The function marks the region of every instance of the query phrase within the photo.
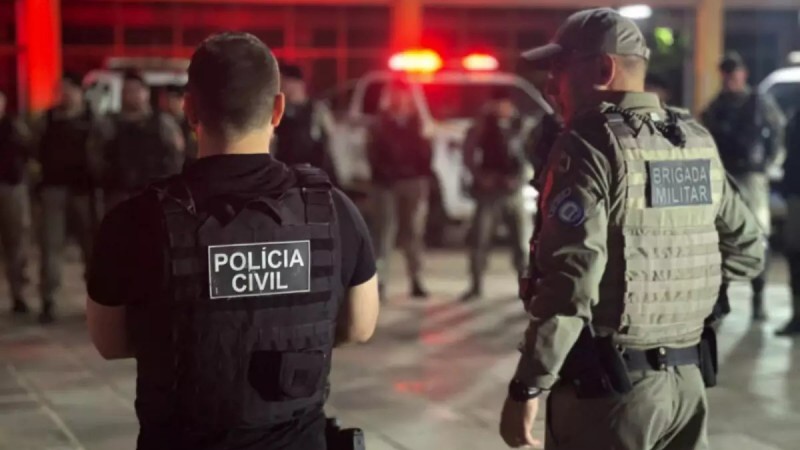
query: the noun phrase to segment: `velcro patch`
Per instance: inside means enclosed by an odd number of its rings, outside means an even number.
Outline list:
[[[209,246],[208,251],[209,277],[209,291],[211,299],[245,297],[310,292],[311,258],[310,241],[300,241],[274,242]]]
[[[669,207],[713,204],[711,184],[710,159],[696,159],[694,160],[672,161],[648,161],[648,179],[649,201],[650,207]]]

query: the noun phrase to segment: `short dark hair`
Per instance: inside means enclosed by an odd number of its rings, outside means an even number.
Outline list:
[[[62,81],[75,87],[82,88],[82,77],[78,74],[74,72],[65,71],[62,76]]]
[[[149,87],[144,78],[143,74],[137,70],[130,69],[124,71],[123,76],[123,81],[135,81],[141,83],[144,87]]]
[[[227,32],[210,36],[198,46],[192,57],[188,72],[188,91],[191,95],[195,112],[199,121],[212,132],[228,136],[243,133],[264,125],[270,118],[273,110],[275,96],[280,92],[280,77],[277,61],[268,47],[256,37],[248,33],[236,32]]]
[[[166,86],[165,90],[168,95],[181,96],[183,96],[185,92],[185,89],[183,85],[175,84],[171,84]]]
[[[280,64],[280,72],[282,76],[291,79],[296,79],[301,81],[305,78],[302,70],[299,66],[295,65],[287,64]]]

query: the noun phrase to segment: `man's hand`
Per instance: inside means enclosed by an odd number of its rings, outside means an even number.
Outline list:
[[[541,442],[532,438],[532,429],[538,410],[538,398],[531,399],[526,402],[516,402],[507,397],[501,414],[500,431],[501,436],[507,445],[512,448],[524,448],[541,447]]]

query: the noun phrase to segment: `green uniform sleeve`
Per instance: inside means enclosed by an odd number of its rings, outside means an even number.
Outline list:
[[[536,294],[528,306],[531,319],[521,347],[522,353],[515,377],[527,383],[547,390],[554,384],[566,357],[573,346],[586,322],[591,321],[591,308],[599,299],[599,286],[607,261],[607,232],[611,168],[606,156],[572,131],[558,139],[545,168],[541,208],[541,230],[538,236],[539,247],[535,249],[535,262],[540,275],[537,283]]]
[[[747,280],[755,277],[762,272],[764,265],[766,242],[765,234],[751,210],[747,207],[731,181],[727,178],[724,185],[721,203],[716,222],[716,227],[719,234],[719,246],[723,261],[722,266],[723,278],[727,281]]]

